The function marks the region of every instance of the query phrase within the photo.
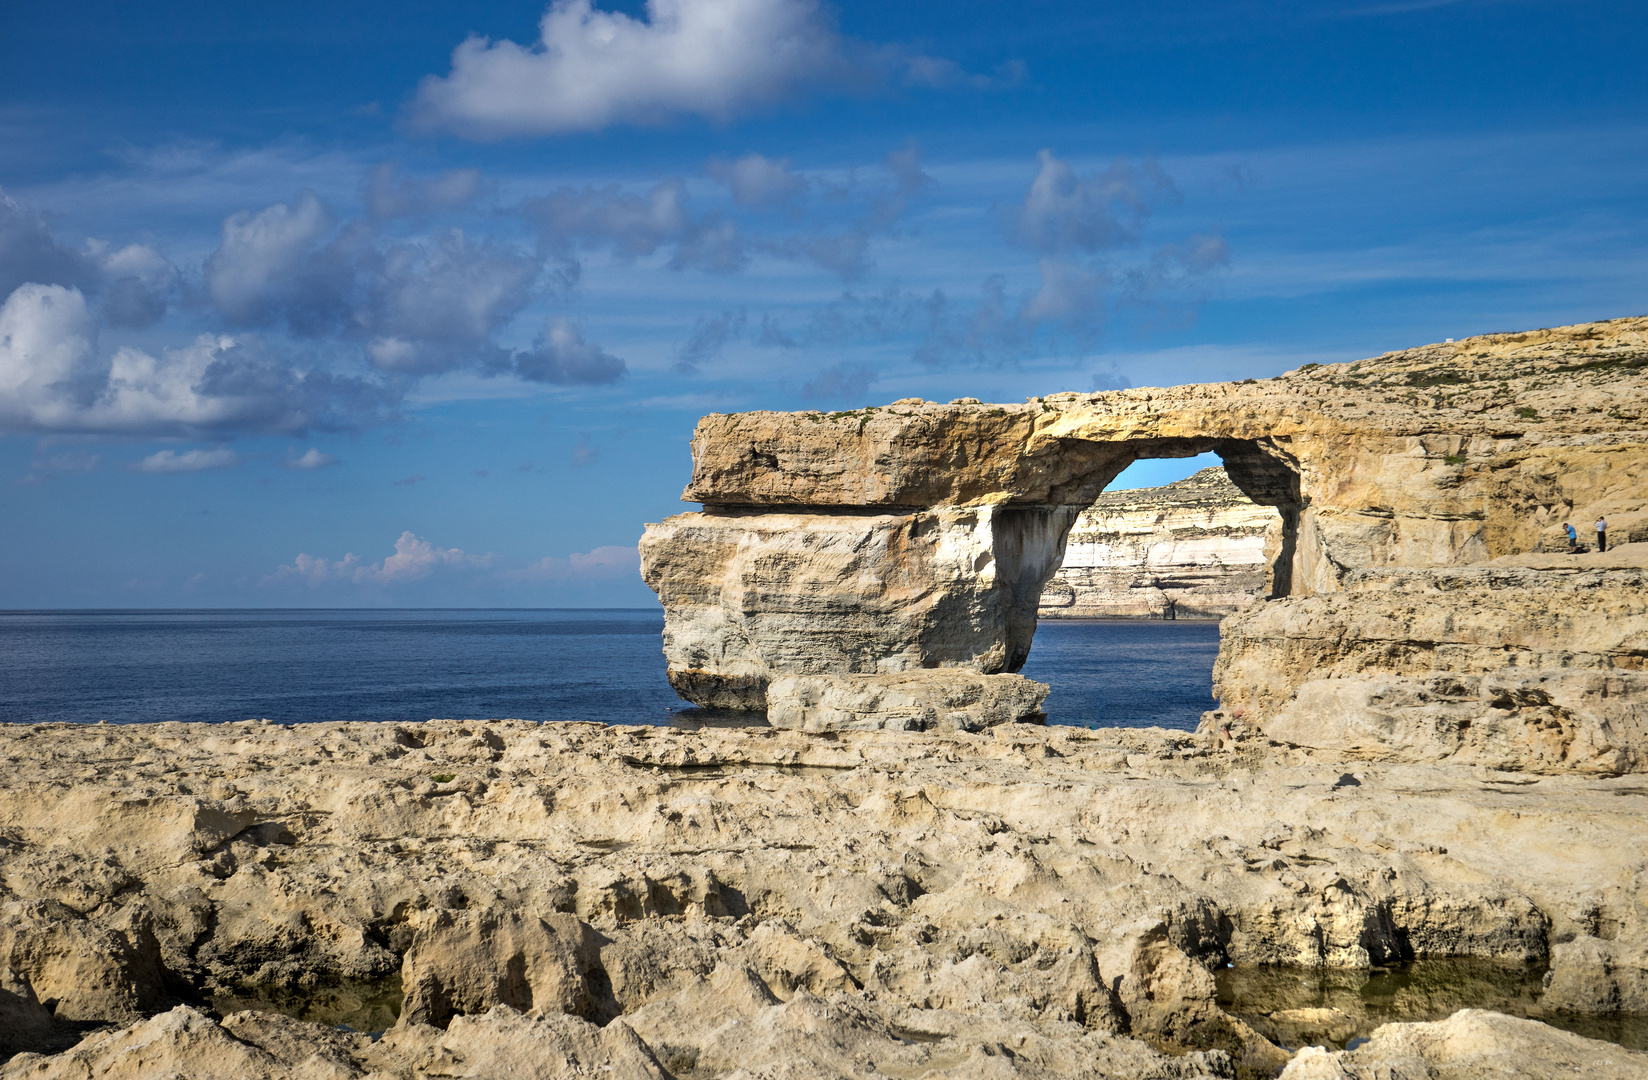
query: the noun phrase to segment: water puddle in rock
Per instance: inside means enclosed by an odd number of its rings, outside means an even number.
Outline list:
[[[401,1011],[403,993],[400,976],[394,975],[382,979],[353,981],[329,986],[294,990],[244,991],[214,994],[211,1001],[213,1011],[220,1017],[239,1011],[250,1010],[283,1014],[303,1021],[368,1033],[380,1033],[396,1023]]]
[[[1540,1007],[1546,966],[1465,959],[1436,959],[1368,970],[1267,967],[1232,968],[1217,972],[1219,1003],[1224,1010],[1243,1019],[1267,1037],[1290,1050],[1313,1044],[1339,1049],[1368,1037],[1380,1025],[1393,1022],[1426,1022],[1444,1019],[1462,1008],[1478,1008],[1541,1021],[1582,1036],[1609,1041],[1633,1050],[1648,1050],[1648,1016],[1597,1017],[1549,1012]]]

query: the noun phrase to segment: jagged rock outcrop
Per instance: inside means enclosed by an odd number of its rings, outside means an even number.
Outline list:
[[[507,1062],[522,1075],[905,1077],[942,1076],[1230,1077],[1236,1064],[1274,1074],[1288,1055],[1217,1003],[1213,974],[1228,964],[1351,967],[1449,955],[1553,966],[1548,997],[1565,1009],[1612,1012],[1641,1003],[1641,952],[1648,941],[1648,795],[1636,779],[1572,774],[1541,778],[1465,764],[1344,763],[1332,754],[1166,732],[999,726],[985,732],[610,729],[599,725],[440,721],[422,724],[0,725],[0,919],[7,990],[26,1024],[1,1026],[1,1076],[499,1076]],[[254,1012],[204,1015],[222,996],[274,1001],[348,982],[399,985],[401,1017],[380,1040]],[[131,966],[131,927],[149,927],[148,968]]]
[[[1648,539],[1648,319],[1628,319],[1429,345],[1350,364],[1308,365],[1273,380],[1037,398],[1024,405],[906,402],[849,413],[760,413],[706,416],[697,429],[687,498],[705,507],[650,527],[642,543],[643,574],[665,605],[668,675],[681,696],[704,705],[759,710],[776,680],[939,672],[934,681],[1016,673],[1029,653],[1040,595],[1061,562],[1072,523],[1133,459],[1218,452],[1233,483],[1256,503],[1276,508],[1282,526],[1269,571],[1273,598],[1228,622],[1219,685],[1228,709],[1209,721],[1238,735],[1270,732],[1296,745],[1373,746],[1345,726],[1408,722],[1375,708],[1363,675],[1401,675],[1403,701],[1428,706],[1442,692],[1451,724],[1492,720],[1481,748],[1475,736],[1394,734],[1399,755],[1458,754],[1525,768],[1638,768],[1648,757],[1641,735],[1644,698],[1633,675],[1648,661],[1648,626],[1630,595],[1635,542]],[[1628,590],[1609,615],[1616,638],[1588,671],[1619,673],[1590,720],[1540,696],[1467,686],[1442,690],[1437,678],[1485,676],[1509,664],[1487,665],[1498,599],[1485,589],[1453,589],[1445,574],[1511,557],[1527,560],[1500,652],[1538,654],[1547,670],[1570,671],[1565,654],[1588,652],[1562,620],[1535,617],[1563,591],[1551,569],[1564,519],[1584,526],[1604,514],[1624,552],[1597,556],[1598,588]],[[1351,658],[1310,667],[1295,623]],[[1280,715],[1308,682],[1314,711],[1340,717],[1304,737],[1306,705]],[[1417,637],[1396,624],[1404,610],[1437,624]],[[1480,629],[1457,643],[1447,627],[1449,614]],[[1362,615],[1390,610],[1380,629]],[[1425,710],[1400,715],[1428,724]]]
[[[1272,592],[1271,564],[1281,543],[1281,519],[1275,508],[1254,503],[1216,466],[1162,487],[1106,492],[1078,516],[1070,531],[1061,566],[1044,588],[1038,611],[1039,618],[1219,618],[1245,608]]]

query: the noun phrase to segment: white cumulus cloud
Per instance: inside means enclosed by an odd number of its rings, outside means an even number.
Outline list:
[[[30,283],[19,286],[0,307],[0,421],[31,421],[49,429],[92,403],[97,392],[96,324],[79,289]]]
[[[540,21],[540,39],[533,47],[471,36],[454,50],[450,75],[426,78],[420,87],[414,113],[419,124],[479,139],[598,130],[616,123],[655,123],[674,115],[689,113],[722,120],[785,95],[801,83],[843,69],[842,43],[814,0],[648,0],[645,20],[595,9],[588,0],[555,0]]]
[[[520,378],[530,381],[562,385],[571,384],[603,384],[615,382],[626,373],[626,365],[623,361],[583,338],[577,326],[564,318],[552,319],[531,351],[517,353],[514,359],[516,372]]]
[[[113,326],[140,329],[152,325],[165,315],[171,294],[176,291],[181,279],[178,269],[158,251],[148,245],[130,244],[115,250],[103,241],[93,240],[87,243],[88,254],[97,264],[107,285],[102,306],[103,317]]]
[[[170,450],[161,451],[147,457],[132,467],[136,471],[152,473],[172,473],[193,472],[237,466],[241,462],[233,449],[219,448],[209,450],[195,449],[180,454]]]
[[[263,355],[251,344],[229,336],[201,335],[185,347],[161,350],[158,356],[125,346],[105,358],[98,353],[96,320],[79,289],[30,283],[17,288],[0,307],[0,430],[106,434],[189,436],[204,432],[251,431],[271,432],[350,427],[383,416],[395,403],[394,394],[374,384],[321,371],[304,371]]]
[[[351,552],[336,561],[300,553],[290,565],[282,566],[262,580],[265,586],[295,580],[316,586],[332,582],[377,585],[395,585],[421,580],[442,569],[483,568],[491,563],[492,555],[472,555],[458,548],[439,548],[408,530],[395,541],[394,554],[371,564]]]
[[[321,452],[316,447],[311,447],[302,455],[290,459],[285,463],[288,469],[310,471],[340,464],[339,459],[332,455]]]
[[[503,351],[491,338],[526,306],[542,269],[541,258],[489,238],[473,239],[457,229],[443,229],[408,243],[385,243],[376,227],[354,219],[340,224],[311,191],[304,191],[292,204],[276,203],[258,211],[240,211],[223,221],[221,246],[205,261],[206,288],[214,305],[232,324],[288,329],[298,337],[356,341],[374,368],[401,376],[422,376],[476,364],[496,366]],[[379,218],[422,212],[467,197],[480,182],[474,170],[450,173],[435,182],[397,182],[389,165],[368,179],[368,201]]]
[[[251,322],[266,318],[269,309],[281,301],[283,288],[317,242],[335,226],[335,220],[312,190],[304,190],[292,206],[280,202],[255,213],[243,209],[223,221],[220,247],[205,263],[206,288],[214,304],[233,320]]]

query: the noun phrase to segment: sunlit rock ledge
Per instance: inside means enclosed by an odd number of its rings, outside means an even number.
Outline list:
[[[669,679],[683,697],[705,706],[768,712],[778,723],[822,728],[968,728],[979,721],[1038,720],[1045,689],[1016,675],[1031,650],[1040,600],[1065,559],[1072,525],[1134,459],[1218,453],[1234,486],[1281,522],[1266,555],[1264,601],[1226,618],[1207,731],[1230,739],[1265,736],[1372,760],[1468,760],[1533,771],[1621,772],[1647,767],[1648,630],[1642,541],[1648,541],[1648,318],[1466,338],[1346,364],[1308,365],[1275,379],[1094,394],[1056,394],[1019,404],[901,402],[857,411],[708,415],[693,439],[693,475],[684,497],[704,507],[650,526],[642,542],[643,575],[663,601]],[[1587,539],[1598,515],[1609,519],[1615,552],[1558,558],[1564,519]],[[991,680],[991,700],[1021,703],[1014,709],[977,707],[981,676]],[[932,690],[925,709],[910,701],[913,672]],[[808,701],[842,702],[824,717]]]

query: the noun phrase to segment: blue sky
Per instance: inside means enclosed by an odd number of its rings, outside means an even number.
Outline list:
[[[691,426],[705,411],[853,407],[907,397],[1015,400],[1050,392],[1262,376],[1465,334],[1643,313],[1648,307],[1648,126],[1641,4],[1471,0],[1297,0],[1110,3],[814,3],[807,0],[654,0],[654,4],[57,2],[0,9],[0,607],[401,606],[602,606],[651,604],[633,569],[642,524],[681,511]],[[1128,485],[1170,481],[1198,463],[1137,465]]]

